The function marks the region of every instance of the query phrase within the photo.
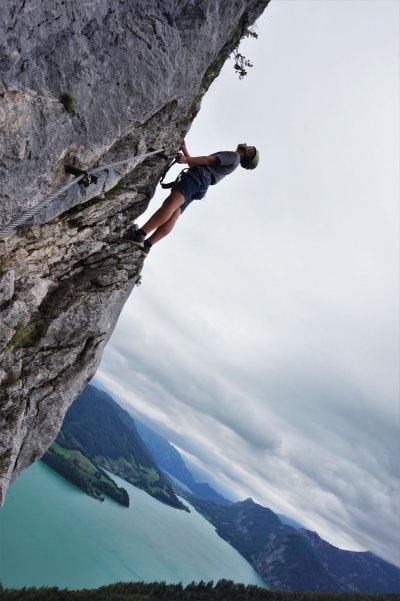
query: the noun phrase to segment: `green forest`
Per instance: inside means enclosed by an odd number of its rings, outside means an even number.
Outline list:
[[[185,587],[180,584],[152,583],[119,583],[96,589],[75,591],[63,590],[56,588],[5,589],[0,586],[0,601],[162,601],[364,601],[368,600],[379,601],[400,601],[400,594],[367,595],[363,594],[323,593],[298,593],[267,590],[257,586],[240,584],[227,580],[221,580],[217,583],[209,582],[192,583]]]
[[[87,457],[81,451],[66,449],[57,443],[53,443],[41,460],[52,469],[72,484],[96,499],[104,500],[104,495],[111,497],[117,502],[127,507],[129,506],[129,496],[127,492],[124,488],[118,486],[102,469],[98,467]]]

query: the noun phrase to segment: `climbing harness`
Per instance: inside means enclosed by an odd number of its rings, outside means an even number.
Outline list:
[[[170,160],[170,158],[174,159],[168,163],[161,175],[160,182],[161,187],[164,189],[169,189],[173,187],[174,185],[178,180],[183,172],[187,170],[187,169],[183,170],[174,181],[168,183],[164,183],[164,180],[166,175],[171,168],[178,162],[177,160],[180,155],[181,157],[181,153],[177,153],[179,154],[173,156],[173,157],[169,157],[166,155],[159,155],[163,158]]]
[[[23,225],[41,209],[47,206],[54,200],[63,194],[73,186],[78,183],[82,183],[85,187],[97,182],[97,174],[105,170],[109,170],[129,163],[135,160],[145,159],[157,155],[169,161],[173,158],[175,159],[177,155],[166,155],[163,148],[143,154],[134,156],[124,160],[104,165],[88,171],[84,171],[72,166],[65,166],[66,172],[76,176],[72,181],[66,184],[50,196],[45,198],[36,205],[12,222],[0,229],[0,239],[5,237],[17,228]]]
[[[180,154],[175,156],[173,161],[168,164],[161,175],[160,184],[163,189],[170,189],[180,182],[183,176],[186,175],[196,182],[196,184],[199,184],[199,180],[196,176],[195,171],[199,167],[184,168],[178,175],[175,180],[167,183],[163,182],[165,176],[171,167],[178,162],[177,160]],[[192,199],[203,199],[205,195],[205,190],[199,190],[198,192],[192,195]]]
[[[178,159],[181,154],[182,153],[178,153],[178,154],[174,156],[172,161],[168,164],[162,173],[160,181],[160,184],[163,189],[169,189],[173,188],[176,184],[180,182],[184,174],[188,174],[191,178],[197,181],[195,177],[193,176],[191,171],[189,167],[182,170],[178,175],[175,180],[164,184],[164,179],[167,173],[174,165],[178,163]],[[204,194],[200,193],[193,196],[194,199],[199,198],[203,198]],[[173,157],[167,157],[165,154],[163,158],[167,158],[169,159]]]

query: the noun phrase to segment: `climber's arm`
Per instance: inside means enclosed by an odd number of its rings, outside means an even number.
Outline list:
[[[188,151],[185,140],[183,140],[181,145],[180,150],[182,150],[184,156],[186,157],[190,157],[190,153]]]
[[[220,162],[218,157],[214,155],[193,157],[184,155],[177,158],[177,162],[181,164],[185,164],[189,165],[189,167],[198,165],[199,166],[218,165]]]

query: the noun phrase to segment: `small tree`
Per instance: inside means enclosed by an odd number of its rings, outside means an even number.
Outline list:
[[[240,81],[248,73],[247,69],[253,67],[253,65],[243,54],[239,52],[239,46],[242,40],[242,39],[250,37],[256,39],[258,38],[258,34],[252,27],[248,27],[242,37],[238,44],[233,50],[230,57],[234,60],[234,69],[238,74]]]

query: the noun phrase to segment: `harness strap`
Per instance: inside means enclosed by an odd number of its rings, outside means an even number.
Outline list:
[[[187,172],[188,168],[182,170],[174,181],[166,183],[164,183],[165,176],[172,167],[173,165],[177,164],[177,160],[180,155],[181,157],[180,152],[179,154],[174,156],[173,160],[168,164],[167,165],[161,175],[160,182],[161,187],[164,189],[171,189],[181,176],[182,173]],[[172,157],[164,155],[165,156],[161,155],[163,159],[164,158],[170,159]]]

